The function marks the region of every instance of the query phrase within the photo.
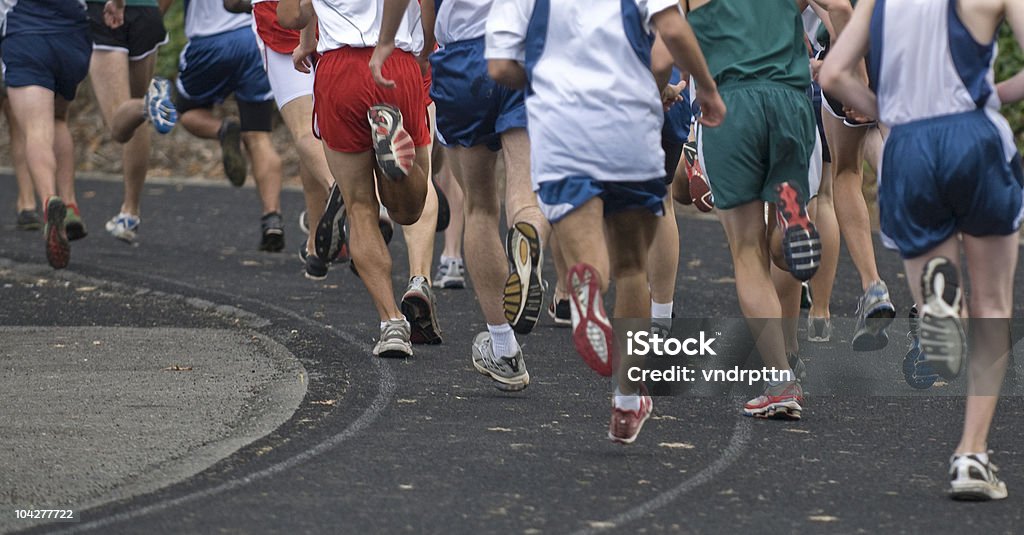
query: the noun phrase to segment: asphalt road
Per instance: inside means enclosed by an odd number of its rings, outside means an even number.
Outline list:
[[[270,321],[257,331],[281,343],[299,358],[309,374],[308,394],[292,418],[275,431],[201,473],[156,492],[80,512],[82,522],[33,528],[30,532],[151,533],[581,533],[606,530],[625,533],[821,532],[1012,533],[1024,526],[1024,431],[1016,424],[1024,415],[1021,396],[1003,398],[990,444],[1012,495],[1006,502],[983,504],[953,503],[944,496],[948,458],[959,436],[962,400],[954,396],[911,396],[898,372],[905,345],[902,333],[894,332],[887,352],[854,355],[841,343],[802,346],[811,372],[828,367],[891,378],[891,396],[809,395],[801,422],[755,421],[738,416],[742,399],[736,397],[656,398],[656,414],[632,447],[615,446],[606,440],[610,385],[592,374],[573,351],[567,332],[544,322],[523,343],[533,382],[522,394],[502,394],[471,368],[469,342],[483,326],[471,290],[447,291],[437,294],[444,345],[417,348],[414,360],[380,361],[369,356],[378,320],[361,284],[346,268],[335,269],[324,283],[305,281],[295,253],[302,236],[294,221],[302,202],[297,192],[285,193],[287,253],[257,253],[259,209],[254,190],[154,184],[146,188],[140,244],[131,248],[105,235],[101,224],[118,210],[121,186],[111,182],[80,180],[80,203],[92,235],[73,244],[70,270],[94,278],[235,306]],[[681,219],[682,260],[676,303],[680,314],[698,317],[738,317],[727,246],[716,221]],[[0,232],[0,256],[22,263],[45,263],[41,237],[13,230],[13,209]],[[834,316],[852,316],[860,288],[844,253],[832,306]],[[879,263],[902,316],[910,301],[895,253],[878,250]],[[35,325],[94,324],[93,319],[54,312],[34,314]],[[390,248],[396,259],[396,287],[404,287],[404,247],[398,238]],[[3,177],[11,185],[0,193],[0,206],[14,206],[13,177]],[[17,315],[18,302],[2,302],[0,309]]]

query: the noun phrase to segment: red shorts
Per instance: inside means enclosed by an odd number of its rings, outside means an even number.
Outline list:
[[[314,133],[332,150],[348,153],[366,152],[372,150],[371,128],[367,118],[368,109],[375,104],[389,104],[398,108],[402,115],[404,128],[411,136],[416,147],[428,146],[431,142],[423,91],[423,78],[414,56],[406,51],[396,50],[382,67],[384,77],[395,81],[396,87],[392,89],[382,88],[373,81],[368,64],[374,48],[360,48],[345,47],[326,52],[318,61],[315,72],[313,121]]]
[[[427,71],[425,75],[423,75],[423,87],[425,99],[425,104],[428,106],[433,102],[430,96],[430,91],[432,80],[432,75],[430,67],[428,65]]]

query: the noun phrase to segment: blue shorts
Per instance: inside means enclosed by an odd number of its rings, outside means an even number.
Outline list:
[[[663,202],[667,192],[667,187],[663,177],[644,181],[599,181],[588,176],[575,175],[559,180],[540,183],[537,193],[540,209],[547,219],[553,224],[595,197],[601,198],[604,203],[603,211],[605,216],[636,209],[647,209],[659,216],[664,213]]]
[[[32,86],[39,86],[54,92],[65,100],[71,101],[75,98],[77,87],[87,75],[92,51],[92,44],[87,25],[79,31],[56,34],[41,34],[19,33],[5,37],[2,44],[2,58],[6,86],[12,88]]]
[[[484,144],[492,150],[500,150],[500,135],[508,130],[527,127],[527,120],[524,92],[499,85],[489,77],[486,60],[484,56],[485,42],[480,38],[452,43],[438,50],[430,57],[432,76],[430,95],[436,106],[436,123],[440,137],[447,146],[471,147]]]
[[[179,113],[198,107],[207,107],[221,102],[232,93],[239,102],[259,103],[272,100],[273,96],[253,30],[249,26],[210,36],[192,38],[180,54],[179,75],[176,85],[180,97],[186,100],[185,106],[179,106]]]
[[[885,143],[879,190],[879,207],[882,231],[897,246],[903,258],[913,258],[925,254],[959,232],[974,236],[1008,235],[1018,231],[1021,222],[1024,179],[1019,154],[1008,161],[1002,136],[983,110],[979,110],[922,120],[894,127]]]

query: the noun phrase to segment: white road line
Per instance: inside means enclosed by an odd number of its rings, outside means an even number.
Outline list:
[[[593,534],[610,529],[627,527],[631,523],[640,520],[646,515],[669,504],[683,495],[710,481],[717,475],[732,465],[740,456],[746,448],[751,438],[752,425],[749,418],[740,417],[735,426],[728,445],[720,457],[711,464],[690,478],[650,500],[628,510],[608,520],[596,523],[592,526],[575,532],[572,535],[586,535]]]

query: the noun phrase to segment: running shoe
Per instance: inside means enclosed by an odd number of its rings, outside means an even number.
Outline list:
[[[414,276],[410,280],[401,303],[401,311],[411,326],[411,335],[410,340],[415,344],[425,344],[434,345],[442,343],[441,331],[436,318],[436,310],[434,298],[429,282],[422,276]]]
[[[714,202],[709,182],[704,174],[698,158],[698,148],[696,142],[686,142],[683,147],[683,152],[686,164],[685,167],[687,173],[689,190],[692,202],[701,212],[710,212],[714,207]]]
[[[462,259],[447,257],[442,257],[436,274],[433,281],[433,287],[441,289],[461,289],[465,287],[465,269]]]
[[[813,298],[811,292],[810,285],[806,282],[801,283],[801,309],[808,310],[812,308],[813,304]]]
[[[68,211],[67,207],[59,197],[55,196],[48,199],[44,212],[45,223],[44,228],[44,234],[46,241],[46,255],[48,263],[55,269],[61,269],[67,267],[70,257],[70,246],[66,232],[65,219]]]
[[[324,261],[314,254],[310,254],[307,250],[304,244],[300,248],[299,256],[305,267],[305,271],[304,276],[308,279],[317,281],[326,279],[328,272],[328,262]]]
[[[450,224],[451,216],[450,204],[443,190],[438,185],[435,179],[431,177],[438,201],[438,205],[436,229],[435,231],[438,233],[446,231]]]
[[[653,411],[653,399],[642,389],[639,394],[640,406],[638,410],[627,410],[616,407],[613,398],[611,418],[609,426],[608,438],[614,442],[625,445],[634,443],[645,422],[649,419]]]
[[[974,453],[970,454],[953,455],[950,460],[950,497],[955,500],[974,501],[984,501],[1005,499],[1008,495],[1005,483],[997,477],[998,468],[989,460],[989,453]]]
[[[346,209],[339,186],[336,184],[331,187],[324,211],[317,225],[314,238],[315,248],[314,253],[322,259],[327,258],[335,258],[339,256],[340,252],[346,241],[346,234],[344,229],[346,217]]]
[[[105,228],[112,236],[127,243],[133,243],[136,239],[139,226],[141,221],[139,217],[125,212],[121,212],[106,223]]]
[[[525,222],[518,222],[508,232],[506,242],[506,253],[510,270],[504,289],[504,306],[505,318],[517,333],[524,334],[531,332],[538,320],[543,304],[543,291],[541,275],[542,257],[542,249],[537,230],[532,224]]]
[[[831,319],[829,318],[818,318],[808,316],[807,321],[807,341],[822,343],[830,341],[833,329]]]
[[[581,263],[572,267],[567,275],[571,301],[571,320],[574,344],[578,352],[587,364],[595,371],[605,377],[611,376],[613,372],[614,331],[602,302],[600,275],[593,266]]]
[[[394,232],[394,223],[391,219],[385,207],[380,206],[379,211],[379,225],[381,233],[386,245],[390,244],[393,238]]]
[[[795,353],[787,356],[787,362],[795,377],[798,382],[803,382],[806,378],[806,367],[804,361]]]
[[[767,385],[763,394],[747,402],[744,407],[743,414],[751,417],[771,419],[788,419],[797,420],[801,418],[802,409],[803,393],[800,383],[794,380],[781,382],[778,386]]]
[[[43,227],[43,223],[38,213],[34,210],[23,210],[18,212],[16,222],[16,229],[21,230],[32,231],[41,229]]]
[[[916,389],[926,389],[931,387],[939,377],[934,371],[921,350],[918,333],[919,321],[918,308],[914,305],[911,309],[909,317],[909,331],[907,335],[909,342],[909,347],[903,361],[903,372],[906,383]]]
[[[67,213],[65,219],[66,234],[69,241],[76,241],[84,238],[89,234],[81,217],[77,204],[71,203],[66,203]]]
[[[171,85],[167,79],[160,77],[154,77],[151,81],[147,92],[144,98],[144,107],[146,118],[159,134],[167,134],[172,130],[178,119],[176,108],[171,99]]]
[[[222,162],[225,174],[231,183],[236,187],[240,187],[245,183],[247,172],[247,162],[241,148],[241,127],[239,121],[233,118],[225,118],[222,123],[218,135],[222,152]]]
[[[258,250],[270,252],[280,252],[284,247],[284,236],[283,221],[280,213],[276,212],[271,212],[261,217],[261,242]]]
[[[921,350],[925,355],[925,359],[936,373],[947,379],[953,379],[959,375],[966,353],[966,337],[960,317],[962,297],[957,267],[945,257],[935,257],[926,263],[921,281],[923,300],[918,328]]]
[[[885,347],[888,343],[888,336],[885,330],[892,322],[895,316],[895,309],[890,299],[886,284],[881,280],[871,283],[858,303],[856,328],[851,343],[854,351],[876,351]]]
[[[373,355],[383,358],[401,358],[412,357],[413,353],[410,338],[410,324],[404,319],[392,319],[385,322],[381,329],[380,337],[373,350]]]
[[[308,219],[308,214],[306,210],[304,210],[298,215],[298,220],[299,226],[302,232],[308,236],[310,231]]]
[[[814,224],[808,217],[805,204],[800,200],[798,191],[788,181],[777,186],[778,201],[776,203],[776,212],[779,228],[783,233],[783,249],[787,265],[791,274],[799,280],[806,281],[813,277],[820,263],[821,245],[818,232]]]
[[[511,357],[505,357],[499,358],[494,355],[489,332],[485,331],[478,334],[474,340],[472,350],[472,358],[474,367],[480,373],[491,378],[499,390],[506,391],[519,391],[524,389],[528,386],[530,379],[521,350]]]
[[[415,147],[413,139],[403,127],[403,119],[399,108],[386,104],[378,104],[370,107],[367,116],[372,132],[374,151],[377,163],[380,168],[388,178],[395,181],[403,179],[412,171],[415,158]]]
[[[552,301],[547,309],[549,317],[551,318],[556,326],[563,327],[567,327],[572,325],[572,317],[570,301],[569,299],[561,299],[563,300]]]

